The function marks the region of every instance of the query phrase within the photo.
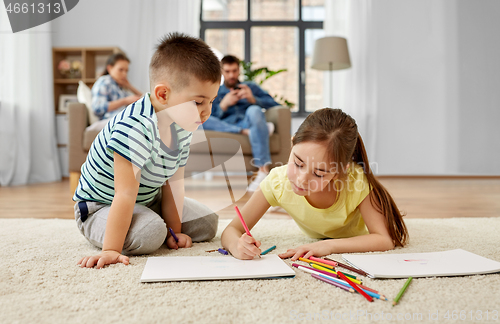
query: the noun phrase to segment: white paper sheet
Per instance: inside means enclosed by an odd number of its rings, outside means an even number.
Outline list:
[[[141,277],[141,282],[181,281],[200,280],[250,279],[267,278],[290,277],[295,276],[295,272],[282,260],[278,256],[274,255],[265,255],[260,258],[256,258],[252,260],[240,260],[230,256],[191,256],[169,257],[149,257],[147,261]]]
[[[373,278],[394,278],[421,277],[446,276],[455,276],[492,273],[500,272],[500,262],[494,261],[461,249],[447,251],[423,253],[393,254],[359,255],[345,254],[341,255],[343,259],[354,266],[368,273]]]

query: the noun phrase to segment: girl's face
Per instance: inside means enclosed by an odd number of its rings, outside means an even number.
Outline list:
[[[311,194],[334,189],[333,182],[337,177],[337,172],[335,167],[328,161],[328,157],[326,149],[324,145],[320,143],[310,142],[303,142],[293,146],[291,152],[287,168],[287,175],[294,193],[301,196],[307,196]]]
[[[129,62],[125,60],[119,60],[112,66],[107,64],[107,68],[108,72],[113,79],[120,85],[125,84],[123,83],[127,80],[127,76],[129,67]]]

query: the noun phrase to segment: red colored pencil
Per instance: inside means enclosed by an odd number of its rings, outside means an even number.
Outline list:
[[[345,275],[340,272],[337,272],[338,277],[339,276],[350,285],[357,291],[366,298],[369,302],[373,302],[373,298],[367,294],[353,282],[346,277]]]
[[[247,235],[251,237],[253,237],[252,236],[243,218],[241,212],[240,214],[239,208],[235,205],[234,207],[236,211],[241,223],[244,228]],[[261,256],[259,253],[258,257],[261,258]]]
[[[305,266],[295,263],[293,263],[292,266],[301,269],[298,267],[301,267],[307,269],[311,271],[315,271],[319,273],[339,279],[339,277],[335,274],[318,269]],[[361,284],[358,284],[359,287],[365,290],[368,290],[376,294],[380,294],[378,291],[371,288],[365,286]]]

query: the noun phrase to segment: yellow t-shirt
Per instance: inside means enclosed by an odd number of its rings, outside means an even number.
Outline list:
[[[347,180],[341,183],[337,183],[338,197],[336,202],[328,208],[324,209],[319,209],[312,206],[304,196],[300,196],[294,193],[287,175],[287,165],[274,168],[266,178],[261,182],[260,187],[265,197],[271,206],[279,206],[286,210],[305,234],[313,238],[343,238],[369,234],[358,207],[361,202],[367,197],[370,191],[369,184],[361,166],[357,165],[349,167]],[[345,187],[341,190],[342,184]]]

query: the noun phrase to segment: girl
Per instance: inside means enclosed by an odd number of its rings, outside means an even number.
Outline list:
[[[142,93],[130,84],[127,77],[130,60],[122,53],[118,53],[110,56],[107,61],[105,70],[103,74],[94,84],[92,88],[92,107],[96,116],[102,119],[106,119],[111,118],[130,104],[140,99]],[[129,95],[128,90],[134,93],[134,95]]]
[[[391,196],[372,174],[362,139],[358,132],[355,120],[339,109],[324,108],[316,111],[307,117],[292,139],[292,151],[287,165],[274,168],[243,208],[242,214],[249,228],[253,227],[270,206],[280,206],[286,210],[305,234],[313,238],[324,239],[317,242],[297,247],[279,255],[282,258],[292,257],[293,262],[300,257],[321,256],[337,253],[352,252],[382,251],[405,245],[408,239],[408,233],[400,212]],[[246,234],[238,218],[234,218],[222,234],[222,243],[237,259],[251,259],[260,253],[260,242]]]

